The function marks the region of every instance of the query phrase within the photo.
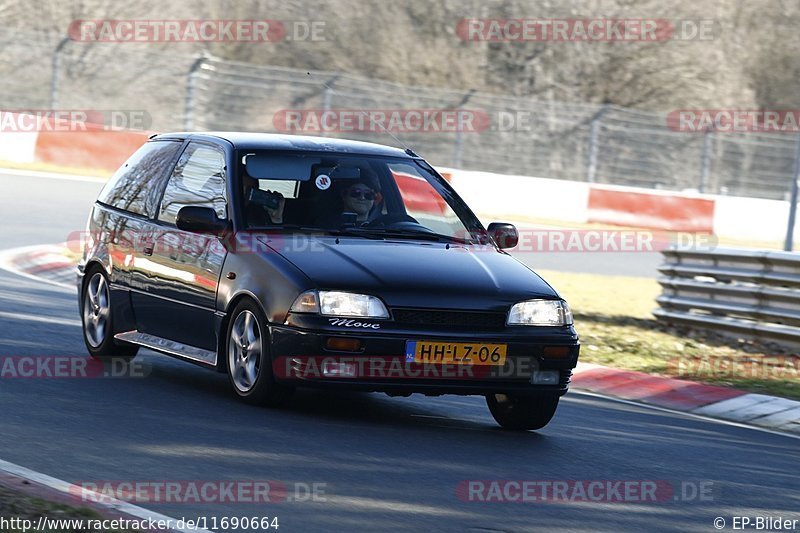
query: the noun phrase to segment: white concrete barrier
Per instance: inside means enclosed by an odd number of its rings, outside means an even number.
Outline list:
[[[0,127],[0,161],[7,161],[17,163],[33,163],[35,160],[36,147],[38,138],[38,132],[29,132],[7,131]],[[2,120],[8,119],[14,123],[18,122],[18,113],[1,112]],[[13,118],[4,117],[10,114]]]
[[[620,210],[618,218],[604,206],[604,223],[664,229],[664,221],[670,217],[670,203],[659,202],[657,217],[652,198],[667,196],[674,197],[678,207],[703,199],[712,201],[713,233],[722,238],[756,241],[782,241],[785,236],[790,202],[784,201],[716,195],[702,195],[619,186],[591,185],[587,183],[536,177],[442,168],[440,170],[450,175],[450,183],[485,223],[505,218],[511,221],[537,220],[579,224],[590,222],[598,211],[589,198],[613,191],[612,203],[624,205],[627,211]],[[101,132],[41,135],[37,132],[0,132],[0,161],[19,163],[42,162],[67,166],[90,166],[95,163],[104,170],[114,169],[134,149],[147,139],[145,132],[111,133],[119,149],[109,155],[107,150],[97,150],[97,142],[108,142]],[[795,240],[800,243],[800,220],[795,229]],[[100,161],[100,154],[108,155],[113,161]],[[78,157],[83,152],[90,153],[90,159]],[[76,155],[70,156],[70,145]]]
[[[764,199],[724,196],[715,196],[714,233],[720,237],[744,240],[771,241],[782,241],[785,237],[788,220],[790,203],[787,201]],[[794,232],[794,242],[800,242],[800,218]]]
[[[440,169],[453,175],[450,182],[459,194],[477,213],[480,217],[506,217],[520,219],[543,219],[582,224],[588,222],[588,207],[589,184],[580,182],[514,175],[505,175],[485,172],[448,169]]]
[[[784,239],[788,220],[789,201],[664,191],[623,186],[599,185],[535,177],[443,168],[450,176],[449,182],[485,222],[506,218],[510,221],[537,220],[581,224],[593,221],[602,223],[668,230],[672,217],[676,223],[697,222],[696,231],[711,231],[719,237],[746,241],[779,242]],[[800,218],[795,229],[795,241],[800,243]],[[596,216],[601,210],[604,216],[602,221]],[[612,210],[607,207],[609,203],[617,205]],[[614,192],[609,202],[608,192]],[[599,193],[605,196],[602,200]]]

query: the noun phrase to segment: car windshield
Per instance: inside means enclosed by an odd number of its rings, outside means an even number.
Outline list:
[[[465,204],[424,161],[418,159],[347,155],[282,154],[266,152],[247,152],[239,156],[245,224],[248,229],[280,228],[288,230],[318,231],[374,238],[382,237],[470,242],[481,242],[485,231],[478,220]]]

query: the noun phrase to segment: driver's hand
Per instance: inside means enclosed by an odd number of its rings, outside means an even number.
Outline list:
[[[267,190],[267,192],[275,195],[280,198],[278,207],[274,209],[266,208],[266,210],[273,224],[279,224],[283,223],[283,213],[285,205],[285,197],[280,193]]]

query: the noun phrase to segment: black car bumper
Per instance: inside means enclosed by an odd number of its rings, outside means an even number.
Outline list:
[[[554,328],[507,328],[502,331],[442,331],[389,329],[385,323],[379,331],[344,331],[340,328],[330,327],[326,319],[303,317],[292,324],[271,327],[271,350],[274,376],[277,381],[302,386],[385,392],[400,395],[414,393],[437,394],[472,394],[510,393],[521,395],[552,394],[562,395],[567,392],[572,372],[577,363],[580,348],[577,335],[572,327]],[[501,366],[416,363],[406,357],[408,341],[416,341],[505,344],[507,348],[506,362]],[[331,339],[346,339],[359,348],[349,350],[331,349]]]

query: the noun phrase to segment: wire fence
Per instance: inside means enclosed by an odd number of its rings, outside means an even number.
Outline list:
[[[436,165],[549,178],[775,199],[788,199],[800,149],[797,136],[785,134],[686,133],[669,129],[666,112],[652,112],[609,106],[555,102],[399,84],[341,73],[259,66],[199,54],[178,45],[74,42],[54,33],[26,33],[0,29],[0,109],[48,109],[145,110],[151,118],[153,131],[204,130],[282,131],[277,117],[289,110],[335,111],[340,110],[466,110],[487,118],[486,127],[477,131],[423,129],[394,132],[402,141]],[[392,144],[393,139],[373,126],[365,131],[325,131],[321,134]]]

